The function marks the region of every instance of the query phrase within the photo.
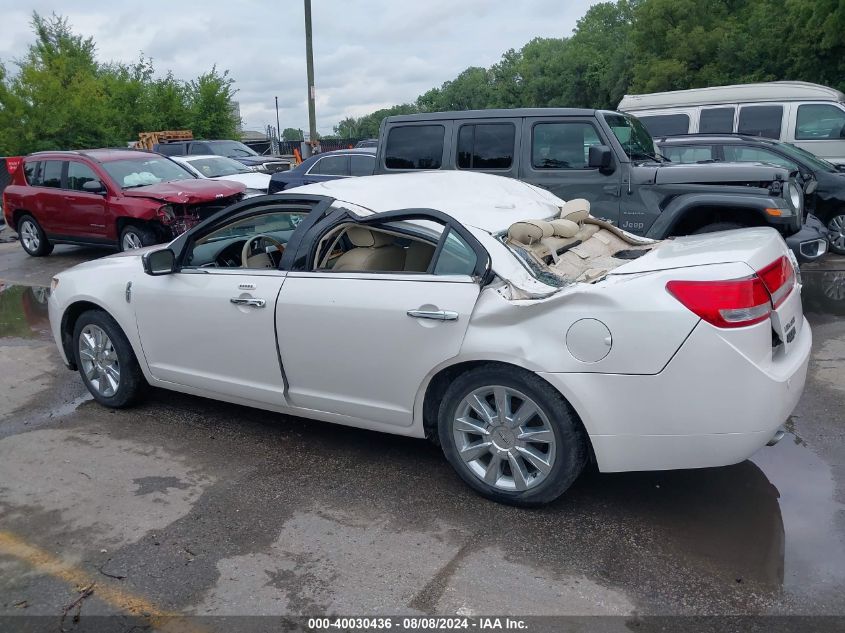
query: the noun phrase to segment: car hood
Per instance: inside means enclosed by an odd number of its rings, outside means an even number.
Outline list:
[[[219,176],[211,179],[220,182],[231,181],[241,183],[248,189],[268,190],[271,176],[268,174],[253,172],[247,173],[224,176]]]
[[[257,165],[261,165],[267,162],[274,162],[279,160],[271,156],[231,156],[229,157],[245,165],[252,166]]]
[[[122,194],[128,197],[150,198],[167,202],[182,204],[190,204],[206,202],[229,197],[241,193],[245,190],[245,186],[241,183],[229,181],[220,181],[208,179],[192,179],[160,183],[124,190]]]
[[[651,170],[652,174],[650,180],[655,184],[712,183],[749,182],[768,182],[776,179],[787,180],[790,172],[785,168],[755,163],[741,163],[719,162],[715,163],[692,164],[672,163],[639,167],[638,171]]]

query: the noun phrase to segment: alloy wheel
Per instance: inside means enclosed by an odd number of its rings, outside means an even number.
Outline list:
[[[20,223],[20,238],[27,251],[34,252],[38,250],[40,243],[39,231],[33,222],[27,219]]]
[[[829,234],[829,241],[832,247],[840,253],[845,253],[845,214],[840,214],[831,218],[828,224]]]
[[[139,249],[143,247],[140,236],[130,230],[123,235],[122,244],[123,250],[130,250]]]
[[[114,396],[120,384],[120,366],[116,351],[111,340],[104,330],[97,325],[89,324],[80,331],[78,344],[80,361],[84,375],[98,394],[104,397]]]
[[[523,393],[506,386],[486,386],[471,392],[458,405],[452,424],[452,431],[458,454],[470,471],[481,480],[497,489],[509,491],[523,491],[537,486],[547,478],[554,465],[556,450],[555,434],[548,418],[539,405]]]

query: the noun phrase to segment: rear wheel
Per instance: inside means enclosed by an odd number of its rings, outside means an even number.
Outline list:
[[[17,229],[22,247],[31,256],[37,257],[49,255],[53,249],[53,244],[48,241],[46,235],[43,230],[34,218],[29,215],[24,215],[18,223]]]
[[[456,379],[445,392],[439,412],[438,423],[439,438],[446,457],[462,479],[482,495],[493,500],[513,505],[530,506],[551,502],[565,492],[583,470],[587,457],[587,441],[585,434],[572,409],[561,395],[546,382],[530,372],[492,365],[470,371]]]
[[[99,403],[109,407],[120,408],[130,406],[139,400],[146,388],[146,383],[136,357],[129,342],[118,324],[110,315],[98,310],[91,310],[81,314],[75,325],[73,338],[75,361],[83,381],[90,392]]]
[[[157,243],[156,234],[150,229],[142,226],[134,225],[128,225],[121,231],[120,242],[120,250],[123,251],[139,249],[144,247],[153,245]]]
[[[733,222],[714,222],[693,231],[693,234],[699,234],[739,229],[746,227],[741,224]]]
[[[831,250],[840,255],[845,255],[845,212],[840,212],[829,219],[827,226],[829,233],[828,237]]]

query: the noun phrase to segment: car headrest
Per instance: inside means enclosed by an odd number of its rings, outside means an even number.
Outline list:
[[[511,240],[529,245],[542,239],[547,237],[551,237],[554,233],[554,227],[550,222],[543,220],[524,220],[512,224],[508,230],[508,236]]]
[[[549,222],[553,227],[554,236],[565,238],[570,238],[575,236],[580,229],[579,224],[568,219],[556,219]]]
[[[393,243],[394,239],[391,235],[379,232],[375,232],[362,227],[355,226],[347,229],[346,234],[354,246],[359,247],[382,247]]]
[[[574,199],[566,202],[561,209],[560,218],[569,220],[577,224],[582,222],[589,216],[590,210],[590,204],[588,200],[584,199]]]

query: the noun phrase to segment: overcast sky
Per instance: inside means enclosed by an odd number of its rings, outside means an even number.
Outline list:
[[[452,78],[468,66],[490,66],[509,48],[519,48],[533,37],[560,37],[570,35],[577,20],[595,0],[525,0],[505,2],[498,0],[312,0],[318,131],[328,133],[345,116],[359,116],[390,105],[411,101],[426,90]],[[58,3],[0,0],[3,28],[0,37],[0,58],[11,71],[11,60],[22,56],[33,37],[28,23],[33,9],[45,15],[55,11],[68,17],[75,31],[95,37],[100,61],[134,61],[141,52],[153,58],[158,74],[171,70],[178,79],[192,79],[215,64],[221,69],[228,69],[235,80],[245,129],[261,129],[275,122],[274,97],[279,96],[281,127],[308,127],[303,0],[178,0],[134,2],[91,0]]]

